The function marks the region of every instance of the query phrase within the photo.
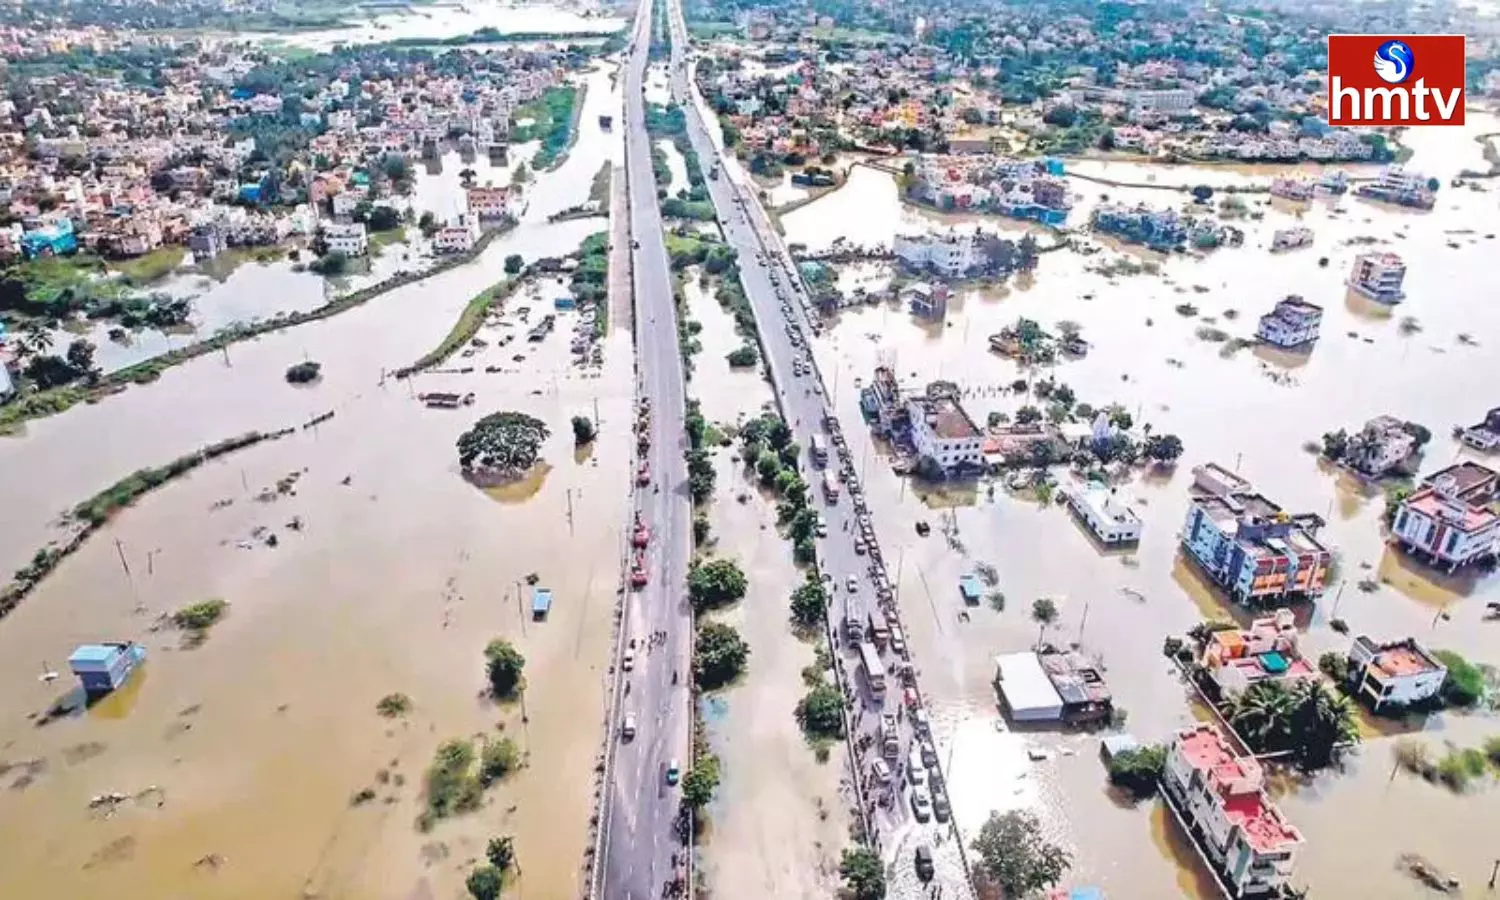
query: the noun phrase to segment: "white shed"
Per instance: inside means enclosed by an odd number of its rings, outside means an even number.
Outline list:
[[[1028,651],[995,656],[995,685],[1009,710],[1011,718],[1018,722],[1055,721],[1062,719],[1064,702],[1048,677],[1035,653]]]

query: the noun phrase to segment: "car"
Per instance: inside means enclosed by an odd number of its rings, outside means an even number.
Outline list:
[[[862,538],[856,538],[854,542],[854,550],[857,555],[864,555],[866,552],[866,546]]]
[[[855,593],[858,591],[859,583],[858,578],[854,575],[850,574],[846,580],[846,588],[848,592]]]
[[[632,240],[632,249],[640,249],[640,244],[638,240]]]
[[[907,762],[907,769],[909,778],[913,784],[921,784],[925,782],[926,776],[926,768],[923,764],[919,751],[913,747],[909,754]]]
[[[674,758],[669,761],[665,774],[665,781],[667,785],[676,785],[680,779],[680,768],[677,759]]]
[[[883,759],[877,759],[872,763],[871,770],[871,776],[879,783],[886,783],[891,779],[892,775],[891,769]]]
[[[925,740],[920,743],[920,753],[923,763],[929,768],[938,766],[938,756],[935,749],[930,741]]]
[[[938,822],[948,822],[951,816],[951,807],[948,799],[945,793],[935,793],[933,800],[933,808],[934,816]]]
[[[634,739],[636,732],[636,716],[633,713],[625,715],[621,729],[621,736],[623,741],[628,742]]]
[[[914,815],[919,822],[928,822],[932,815],[932,799],[927,790],[919,785],[914,785],[911,790],[910,800]]]
[[[914,866],[917,877],[924,882],[930,882],[935,877],[935,868],[931,849],[925,844],[920,844],[915,848],[914,859]]]
[[[634,649],[627,649],[624,654],[622,660],[622,669],[627,672],[633,670],[635,658],[635,653]]]

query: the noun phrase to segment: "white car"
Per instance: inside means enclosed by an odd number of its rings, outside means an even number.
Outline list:
[[[915,747],[910,752],[907,762],[908,777],[914,785],[920,785],[924,783],[926,779],[926,768],[922,761],[920,753]]]
[[[627,649],[623,655],[622,664],[622,669],[627,672],[633,670],[635,658],[635,653],[634,649]]]
[[[932,799],[926,788],[919,785],[914,785],[911,790],[911,805],[916,819],[920,822],[928,822],[932,815]]]
[[[846,588],[849,593],[857,593],[859,585],[859,582],[857,577],[853,575],[849,575],[846,580]]]

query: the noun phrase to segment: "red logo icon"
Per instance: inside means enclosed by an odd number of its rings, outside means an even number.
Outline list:
[[[1393,126],[1464,125],[1465,96],[1465,37],[1461,35],[1330,35],[1328,39],[1328,74],[1327,123],[1333,126]]]

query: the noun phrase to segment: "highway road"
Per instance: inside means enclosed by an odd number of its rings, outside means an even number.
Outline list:
[[[652,532],[647,554],[649,583],[626,598],[611,721],[612,756],[606,768],[594,897],[612,900],[654,900],[673,879],[687,852],[677,827],[681,785],[667,785],[666,770],[674,763],[686,773],[691,729],[690,659],[694,627],[684,585],[692,550],[692,515],[685,460],[685,390],[669,267],[646,130],[643,90],[652,18],[652,0],[642,0],[638,8],[623,69],[625,157],[637,363],[637,397],[651,406],[650,448],[641,455],[650,468],[652,486],[636,489],[636,510]],[[626,741],[620,731],[627,715],[636,723],[635,739]]]
[[[674,100],[684,107],[690,139],[705,171],[718,164],[721,176],[706,181],[726,240],[738,251],[742,282],[755,316],[780,407],[792,426],[799,446],[809,448],[813,434],[826,433],[825,417],[836,415],[806,342],[814,334],[791,258],[757,199],[754,186],[711,139],[689,80],[691,75],[684,56],[687,40],[679,0],[661,0],[669,3],[672,43],[670,82]],[[900,755],[887,761],[896,772],[890,784],[878,784],[869,772],[879,746],[882,713],[897,715],[904,699],[899,683],[893,678],[883,700],[871,695],[858,675],[853,648],[843,645],[839,654],[859,696],[854,735],[874,738],[868,753],[857,753],[855,768],[878,847],[892,869],[891,896],[912,896],[925,891],[913,873],[913,850],[921,842],[931,846],[938,860],[936,885],[945,900],[960,900],[973,896],[950,825],[916,821],[905,786],[907,753],[925,739],[915,731],[911,715],[899,715]],[[819,541],[818,552],[823,574],[832,589],[832,614],[841,620],[847,611],[877,611],[875,584],[886,581],[883,567],[870,554],[878,552],[871,518],[857,498],[860,484],[851,461],[834,454],[828,464],[833,470],[844,469],[846,497],[834,504],[823,503],[820,510],[827,522],[827,537]],[[803,467],[815,489],[821,474],[804,451]],[[856,550],[856,535],[865,535],[867,552]],[[887,666],[898,658],[888,652]]]

